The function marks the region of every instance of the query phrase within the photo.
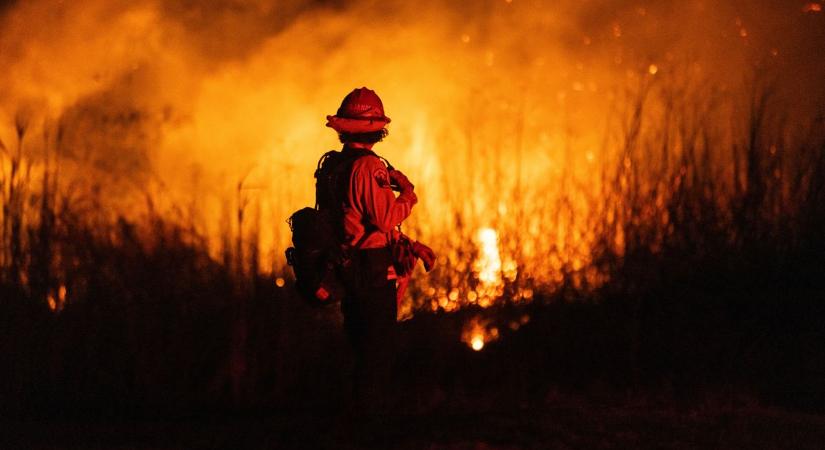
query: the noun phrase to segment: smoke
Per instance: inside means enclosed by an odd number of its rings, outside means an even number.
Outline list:
[[[598,158],[603,151],[609,111],[621,107],[624,89],[652,77],[694,76],[733,96],[755,74],[776,84],[780,99],[800,114],[811,114],[824,103],[822,76],[825,72],[823,14],[802,12],[804,3],[766,0],[744,2],[599,0],[556,2],[530,0],[459,2],[370,0],[356,1],[193,0],[83,1],[35,0],[0,4],[0,139],[14,141],[14,117],[26,114],[45,127],[58,122],[62,130],[61,157],[123,209],[134,194],[152,193],[169,207],[187,204],[188,218],[211,237],[218,234],[219,217],[243,198],[252,202],[264,227],[263,246],[279,249],[287,237],[283,221],[290,211],[313,201],[311,173],[321,152],[339,146],[333,133],[323,127],[325,115],[334,112],[341,98],[354,87],[367,86],[379,92],[393,121],[389,138],[376,149],[420,181],[423,200],[418,222],[421,229],[449,227],[452,206],[464,203],[478,216],[503,209],[495,193],[512,184],[571,171],[588,172],[586,164],[571,170],[570,161]],[[464,170],[470,159],[479,161],[474,170]],[[40,144],[31,142],[33,154]]]

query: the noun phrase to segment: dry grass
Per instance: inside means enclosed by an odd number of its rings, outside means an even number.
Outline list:
[[[821,310],[825,215],[825,128],[821,117],[787,122],[765,84],[755,88],[747,102],[708,91],[697,83],[643,80],[615,103],[628,110],[616,110],[601,153],[607,162],[587,182],[572,175],[526,183],[520,174],[504,184],[501,173],[487,169],[493,159],[467,157],[467,169],[479,187],[508,205],[486,219],[499,233],[504,274],[493,295],[502,296],[487,313],[470,306],[465,294],[485,288],[473,263],[480,253],[473,239],[479,222],[477,206],[456,197],[444,198],[454,233],[438,237],[422,223],[411,223],[412,234],[440,244],[448,259],[410,290],[418,316],[408,325],[411,341],[428,336],[431,379],[412,383],[426,391],[446,379],[454,391],[478,389],[480,398],[492,386],[467,386],[474,373],[449,361],[468,350],[459,341],[460,321],[477,313],[503,318],[510,307],[530,312],[532,332],[515,333],[490,348],[476,370],[503,377],[508,386],[532,386],[501,390],[514,398],[543,397],[551,387],[593,383],[692,386],[728,383],[795,406],[822,407],[825,397],[816,382],[823,369]],[[256,223],[249,223],[243,182],[238,183],[233,214],[227,214],[222,259],[212,257],[196,227],[158,214],[148,197],[140,221],[98,211],[100,193],[78,190],[61,177],[61,126],[42,134],[44,154],[36,157],[26,151],[33,137],[22,114],[15,124],[17,143],[0,143],[0,185],[3,205],[0,263],[0,362],[3,368],[2,402],[41,413],[58,406],[99,411],[135,408],[196,408],[203,405],[251,405],[340,400],[343,381],[323,382],[320,375],[347,371],[347,351],[334,311],[312,311],[299,304],[290,290],[274,287],[271,274],[260,273]],[[462,293],[454,302],[466,309],[450,318],[425,312],[454,289]],[[794,393],[783,392],[783,371],[794,373]],[[512,372],[500,373],[494,368],[520,354]]]

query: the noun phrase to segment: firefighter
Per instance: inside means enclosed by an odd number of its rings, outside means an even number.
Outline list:
[[[391,366],[394,355],[397,309],[397,286],[398,278],[393,265],[391,246],[397,228],[411,213],[418,200],[412,182],[400,171],[387,167],[371,148],[388,134],[386,127],[391,121],[384,113],[383,104],[374,91],[360,87],[347,95],[335,115],[327,117],[327,126],[336,131],[343,146],[341,154],[352,158],[350,174],[343,193],[343,237],[352,250],[350,261],[343,278],[346,290],[342,303],[345,329],[356,357],[353,384],[355,398],[359,405],[371,411],[379,410],[385,405],[389,387]],[[431,249],[415,241],[412,252],[429,268],[436,259]]]

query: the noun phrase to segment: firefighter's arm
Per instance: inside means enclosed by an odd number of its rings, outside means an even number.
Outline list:
[[[413,240],[399,231],[397,230],[392,230],[392,238],[396,240],[404,238],[409,240],[412,244],[412,253],[423,263],[424,267],[427,272],[431,271],[435,264],[437,258],[433,250],[428,246],[418,241]]]
[[[411,184],[404,176],[405,183],[399,196],[395,196],[390,185],[390,176],[385,166],[378,158],[369,156],[359,159],[354,165],[351,180],[351,192],[358,193],[357,198],[353,198],[351,204],[360,206],[361,210],[380,231],[385,233],[390,231],[408,217],[414,204],[418,201]]]

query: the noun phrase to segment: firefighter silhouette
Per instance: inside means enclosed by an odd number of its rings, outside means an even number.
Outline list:
[[[373,145],[385,138],[390,120],[385,114],[382,102],[373,90],[359,87],[345,97],[335,115],[327,116],[327,126],[336,131],[343,146],[338,161],[349,161],[349,165],[340,163],[350,172],[344,175],[342,183],[332,183],[334,201],[326,201],[331,208],[341,207],[342,240],[350,248],[348,264],[342,275],[346,292],[341,303],[345,329],[355,354],[355,366],[353,383],[354,399],[367,410],[379,410],[387,405],[386,400],[390,391],[390,372],[395,353],[397,305],[410,274],[397,271],[398,262],[393,259],[393,247],[402,237],[398,227],[411,213],[418,200],[414,191],[414,186],[402,172],[387,165],[372,151]],[[413,258],[420,258],[429,271],[436,258],[431,249],[420,243],[407,240]],[[316,200],[325,196],[321,190],[331,188],[320,183],[316,187]]]

